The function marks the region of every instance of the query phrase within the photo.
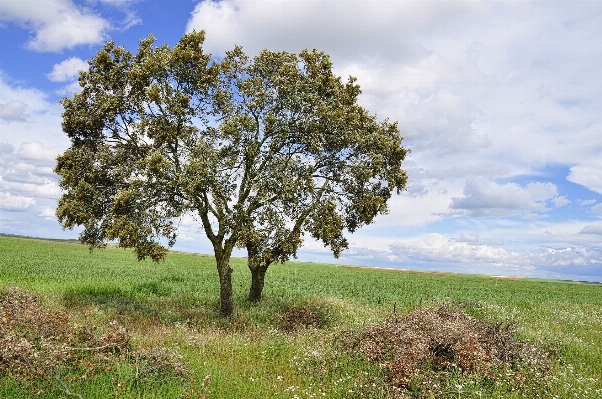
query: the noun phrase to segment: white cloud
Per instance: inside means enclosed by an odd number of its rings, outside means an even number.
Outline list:
[[[79,76],[79,71],[87,71],[89,67],[88,63],[76,57],[71,57],[59,63],[54,65],[52,70],[47,76],[49,80],[56,82],[60,82],[71,81],[75,79]]]
[[[568,196],[560,196],[555,198],[554,197],[553,201],[556,208],[559,208],[570,204],[572,202],[566,197]]]
[[[411,177],[418,176],[422,179],[432,179],[443,180],[457,178],[465,178],[469,176],[478,176],[491,178],[502,177],[506,177],[510,174],[510,170],[505,166],[488,162],[474,163],[470,163],[466,160],[459,164],[454,164],[453,160],[449,160],[450,162],[445,165],[439,165],[435,164],[427,168],[417,168],[412,170]]]
[[[475,106],[462,96],[447,90],[442,89],[426,98],[400,105],[397,111],[402,124],[402,129],[407,139],[417,151],[427,151],[435,155],[450,154],[464,154],[469,153],[473,154],[477,151],[491,146],[492,142],[486,133],[480,132],[473,127],[474,115],[477,110]]]
[[[78,81],[75,81],[67,85],[56,91],[57,94],[67,97],[73,97],[74,94],[82,91],[82,87],[80,86]]]
[[[525,192],[535,201],[545,201],[554,197],[557,195],[557,189],[555,185],[551,183],[530,183],[526,185]]]
[[[0,190],[15,194],[20,196],[23,195],[31,197],[37,197],[51,199],[58,199],[61,195],[61,191],[57,183],[50,179],[45,179],[41,184],[38,182],[29,182],[9,181],[0,176]]]
[[[27,117],[25,111],[29,105],[21,101],[17,100],[15,101],[11,101],[5,104],[0,103],[0,119],[7,121],[26,121]]]
[[[602,194],[602,161],[592,161],[587,163],[577,165],[570,168],[570,173],[567,180],[581,185],[595,192]]]
[[[580,232],[580,234],[593,234],[602,235],[602,223],[600,223],[596,225],[586,225]]]
[[[61,191],[57,183],[58,177],[53,170],[59,150],[55,148],[49,148],[39,142],[26,142],[21,144],[16,153],[13,153],[13,145],[2,145],[3,150],[3,155],[0,161],[0,190],[8,193],[12,195],[39,198],[56,199],[60,197]]]
[[[4,192],[0,192],[0,209],[7,211],[14,211],[21,212],[27,210],[35,205],[35,200],[30,197],[19,196]]]
[[[450,205],[450,209],[461,211],[462,214],[479,217],[484,216],[508,216],[531,211],[543,212],[547,210],[545,201],[554,198],[557,194],[556,186],[550,183],[530,183],[524,188],[514,183],[509,183],[502,185],[480,178],[472,178],[467,180],[462,197],[453,197]]]
[[[47,100],[47,95],[43,92],[34,88],[23,87],[11,81],[11,80],[4,72],[0,70],[0,104],[4,104],[4,107],[8,107],[5,112],[11,111],[13,116],[20,117],[14,113],[19,110],[25,111],[26,107],[30,114],[42,112],[51,107]],[[3,140],[7,140],[4,136]]]
[[[121,30],[124,31],[128,29],[133,26],[140,25],[143,23],[142,19],[138,17],[136,13],[132,11],[126,10],[126,16],[122,22],[121,25],[122,25]]]
[[[183,232],[179,232],[177,238],[178,241],[184,241],[193,242],[198,240],[199,238],[187,234]]]
[[[36,141],[32,142],[26,142],[22,143],[17,153],[20,158],[24,160],[30,161],[37,164],[47,164],[53,165],[56,163],[56,159],[59,154],[59,150],[55,148],[49,148],[45,147],[42,143]]]
[[[549,217],[549,215],[548,214],[544,214],[531,212],[531,213],[524,214],[522,217],[522,219],[529,220],[536,220],[545,219]]]
[[[5,143],[0,142],[0,154],[11,154],[14,152],[14,148],[11,144]]]
[[[110,26],[108,22],[88,9],[75,4],[70,0],[45,0],[36,2],[26,1],[6,1],[0,2],[0,20],[18,23],[34,31],[34,36],[27,44],[27,48],[40,52],[59,52],[65,49],[70,49],[80,45],[99,43],[106,39],[106,33]]]
[[[40,212],[38,215],[48,221],[54,221],[56,220],[55,209],[48,207],[42,207]]]
[[[579,199],[578,202],[581,206],[587,206],[596,204],[597,201],[594,199],[587,200],[583,200]]]
[[[531,256],[531,261],[540,267],[545,268],[550,268],[550,266],[571,267],[576,267],[593,265],[598,268],[598,272],[600,272],[599,268],[602,266],[602,252],[598,249],[579,248],[573,247],[568,247],[566,248],[544,248],[541,254]],[[577,273],[578,269],[572,272]]]
[[[27,105],[25,122],[19,123],[11,123],[7,126],[2,126],[2,141],[17,148],[25,141],[37,141],[48,147],[67,148],[69,144],[69,138],[62,132],[61,123],[62,106],[56,102],[48,100],[47,94],[37,89],[23,86],[19,83],[14,81],[0,70],[0,103],[8,103],[12,101],[19,101]]]
[[[440,220],[447,210],[450,202],[450,197],[454,191],[441,190],[436,183],[425,186],[425,190],[430,194],[422,196],[414,196],[406,194],[398,195],[393,195],[389,202],[390,213],[386,215],[381,215],[376,218],[375,225],[382,229],[391,226],[418,227]]]
[[[473,233],[467,232],[463,232],[456,241],[463,242],[472,243],[476,243],[480,242],[480,238],[479,235]]]
[[[411,145],[424,170],[441,169],[442,165],[477,165],[488,163],[507,177],[529,173],[549,163],[580,165],[590,159],[596,159],[602,140],[599,133],[602,126],[596,111],[602,104],[595,84],[602,76],[596,42],[577,38],[599,36],[602,23],[597,7],[591,2],[578,2],[571,6],[563,2],[470,2],[454,1],[438,2],[435,8],[431,2],[385,2],[257,1],[228,0],[220,2],[204,1],[197,4],[187,25],[187,31],[205,29],[207,33],[206,49],[219,55],[236,44],[243,45],[248,53],[253,54],[264,48],[297,52],[304,48],[316,48],[332,55],[336,73],[344,77],[356,75],[363,91],[359,101],[373,113],[398,121],[407,146]]]
[[[434,262],[464,262],[476,264],[484,262],[485,263],[505,265],[517,265],[521,264],[522,255],[520,253],[510,252],[501,247],[496,247],[471,241],[461,241],[451,240],[440,234],[436,233],[432,233],[420,239],[403,242],[399,241],[390,245],[390,250],[393,255],[401,259],[405,259]]]
[[[436,8],[427,2],[372,2],[364,1],[342,2],[327,2],[315,0],[279,1],[260,1],[225,0],[220,2],[204,1],[197,4],[187,25],[186,31],[205,29],[208,33],[207,44],[209,51],[220,53],[232,47],[233,43],[243,45],[252,55],[265,47],[275,50],[285,50],[297,52],[305,48],[315,48],[339,56],[349,55],[353,53],[373,58],[378,57],[409,59],[429,54],[413,37],[414,30],[429,31],[434,27],[446,27],[469,15],[473,15],[484,7],[481,3],[474,1],[450,1],[439,3]]]
[[[349,250],[342,253],[342,261],[354,264],[361,263],[376,266],[392,266],[406,268],[418,268],[427,267],[442,270],[458,270],[488,274],[508,273],[521,276],[533,276],[557,278],[576,278],[573,276],[599,276],[602,271],[602,252],[599,248],[599,238],[588,239],[582,234],[602,234],[597,226],[595,230],[582,232],[579,240],[575,227],[580,223],[556,224],[545,222],[527,222],[530,224],[520,223],[525,231],[515,226],[510,226],[493,233],[488,229],[483,231],[489,236],[498,237],[506,235],[516,236],[519,241],[538,241],[544,236],[559,239],[559,234],[543,231],[547,227],[561,231],[563,235],[575,241],[575,245],[570,246],[559,244],[554,246],[542,245],[537,250],[530,250],[528,245],[524,248],[517,250],[506,249],[503,243],[488,242],[474,233],[461,233],[458,238],[450,238],[440,233],[432,233],[391,242],[390,236],[374,237],[353,237],[364,246],[352,243]],[[324,257],[328,252],[317,243],[308,243],[302,252]],[[566,231],[574,232],[567,236]]]

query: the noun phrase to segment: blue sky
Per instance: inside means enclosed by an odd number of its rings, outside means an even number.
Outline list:
[[[139,40],[153,32],[161,44],[174,45],[185,32],[204,29],[207,34],[205,49],[218,57],[238,43],[251,55],[264,48],[297,52],[305,48],[322,50],[331,55],[337,73],[343,77],[356,76],[363,91],[359,102],[377,116],[397,121],[411,153],[404,165],[409,175],[408,190],[390,201],[390,214],[378,217],[375,223],[349,236],[350,247],[338,261],[358,265],[602,281],[602,52],[602,2],[596,1],[408,1],[226,0],[222,1],[68,0],[2,0],[0,8],[0,232],[45,237],[76,237],[78,232],[62,231],[53,214],[60,192],[53,169],[56,156],[70,145],[61,128],[61,107],[58,100],[77,91],[77,73],[108,39],[135,52]],[[177,249],[211,253],[210,246],[193,219],[182,219]],[[320,244],[307,239],[298,259],[310,261],[335,261]]]

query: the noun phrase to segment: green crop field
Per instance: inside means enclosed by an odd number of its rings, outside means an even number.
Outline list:
[[[602,398],[602,285],[531,279],[503,279],[477,275],[457,275],[399,271],[297,262],[271,266],[267,273],[263,301],[251,305],[246,299],[251,277],[244,258],[232,259],[236,311],[230,319],[220,318],[217,274],[213,257],[174,252],[162,263],[138,262],[132,253],[115,247],[92,252],[77,243],[0,236],[0,398],[111,398],[391,398],[395,397],[472,398]],[[517,341],[546,356],[546,366],[513,364],[483,372],[470,373],[448,366],[430,389],[417,377],[403,389],[393,387],[386,368],[349,343],[362,338],[362,332],[396,315],[404,317],[414,310],[435,307],[443,303],[450,304],[471,316],[490,323],[501,331],[512,332]]]

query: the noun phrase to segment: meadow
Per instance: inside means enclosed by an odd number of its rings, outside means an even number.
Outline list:
[[[0,396],[4,398],[112,398],[381,398],[406,397],[477,398],[602,398],[602,285],[537,279],[503,279],[480,275],[440,274],[297,262],[271,266],[267,274],[263,300],[257,305],[246,301],[250,279],[245,258],[232,258],[235,313],[230,319],[220,318],[217,271],[212,256],[172,252],[164,263],[138,262],[132,252],[111,247],[92,252],[78,243],[0,236],[0,290],[4,315],[0,324]],[[467,374],[458,369],[448,370],[435,391],[426,391],[416,384],[405,390],[392,389],[387,382],[387,371],[348,344],[368,328],[396,315],[402,317],[412,311],[443,303],[453,304],[473,317],[514,333],[517,340],[545,354],[550,363],[543,369],[513,367],[491,374]],[[58,336],[83,347],[62,346],[65,363],[49,360],[37,373],[8,346],[35,342],[28,350],[41,358]],[[22,323],[55,326],[52,316],[61,321],[50,337]],[[30,316],[11,317],[7,309],[27,308]],[[21,372],[10,364],[11,356],[23,365]],[[304,322],[305,310],[311,316]]]

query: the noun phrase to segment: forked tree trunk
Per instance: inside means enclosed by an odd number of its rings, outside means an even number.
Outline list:
[[[266,266],[249,267],[251,272],[252,279],[249,294],[249,301],[252,303],[256,303],[260,301],[262,296],[262,293],[264,286],[265,275],[268,268],[267,264]]]
[[[232,282],[231,278],[232,270],[229,264],[229,256],[220,255],[222,256],[216,256],[217,267],[220,283],[220,312],[221,316],[227,317],[232,315],[234,306],[233,305],[233,299]]]

